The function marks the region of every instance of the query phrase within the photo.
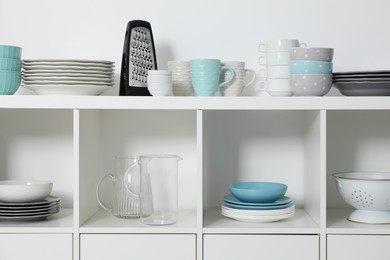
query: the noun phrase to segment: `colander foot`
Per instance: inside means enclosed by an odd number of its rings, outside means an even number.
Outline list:
[[[356,209],[358,210],[354,210],[348,218],[349,221],[362,223],[371,224],[389,224],[390,222],[390,211],[380,211],[366,210],[362,210]]]

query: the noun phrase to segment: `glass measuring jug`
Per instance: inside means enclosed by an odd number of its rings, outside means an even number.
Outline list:
[[[173,155],[142,155],[139,159],[141,178],[141,187],[140,194],[128,187],[130,192],[136,195],[139,194],[141,201],[141,216],[143,224],[152,225],[167,225],[176,223],[178,214],[178,162],[182,160],[181,156]]]

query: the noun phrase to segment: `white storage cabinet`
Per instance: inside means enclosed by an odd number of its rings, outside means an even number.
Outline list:
[[[1,259],[5,259],[23,243],[32,246],[30,260],[53,259],[51,253],[58,252],[56,259],[86,260],[104,258],[120,259],[125,253],[141,260],[153,259],[158,255],[160,259],[194,259],[198,260],[235,259],[243,256],[247,259],[260,259],[259,254],[270,260],[288,258],[329,260],[356,258],[374,252],[374,259],[387,259],[390,251],[385,247],[390,236],[390,225],[368,225],[349,222],[345,219],[353,209],[346,205],[336,190],[331,173],[356,170],[390,171],[390,103],[388,97],[320,97],[269,98],[249,97],[80,97],[0,96],[0,179],[45,179],[54,181],[53,195],[61,197],[62,211],[45,221],[20,223],[0,221]],[[145,226],[138,220],[119,219],[99,207],[95,195],[96,185],[103,175],[114,172],[116,167],[115,156],[131,154],[139,155],[153,153],[177,154],[185,159],[179,163],[179,218],[177,224],[168,226]],[[219,212],[223,198],[228,192],[228,184],[235,181],[276,181],[288,184],[287,195],[293,198],[296,206],[296,214],[292,218],[272,223],[243,223],[223,217]],[[104,194],[109,201],[110,187],[106,187]],[[15,252],[13,260],[18,259]]]

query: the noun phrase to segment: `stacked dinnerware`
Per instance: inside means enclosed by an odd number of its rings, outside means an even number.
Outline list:
[[[172,95],[172,85],[171,72],[167,70],[150,70],[148,71],[147,82],[147,87],[152,96],[168,96]]]
[[[28,180],[6,180],[4,181],[0,181],[0,220],[5,221],[34,221],[43,220],[50,216],[59,212],[60,210],[60,198],[50,195],[51,194],[53,183],[50,181]]]
[[[22,50],[20,47],[14,46],[0,45],[0,95],[11,95],[15,93],[20,86],[21,78],[21,54]]]
[[[221,212],[223,216],[244,222],[273,222],[292,217],[295,213],[295,206],[292,199],[289,197],[285,196],[288,186],[282,183],[266,182],[237,182],[229,185],[230,194],[224,197],[224,201],[221,207],[222,211]]]
[[[99,95],[106,90],[114,85],[114,62],[110,61],[94,60],[50,60],[42,59],[40,60],[23,60],[22,67],[22,86],[32,90],[41,95]]]
[[[189,61],[168,61],[168,69],[172,74],[172,87],[173,95],[178,96],[192,96],[194,95],[194,91],[192,85]]]
[[[269,40],[259,45],[259,50],[262,54],[259,59],[259,64],[265,68],[259,70],[260,77],[262,77],[265,84],[266,91],[272,96],[289,96],[293,95],[292,89],[291,89],[289,81],[289,66],[290,56],[289,51],[291,47],[307,46],[303,43],[299,43],[299,41],[294,39],[284,39],[280,40]]]
[[[334,50],[331,48],[290,48],[290,60],[289,64],[290,78],[290,84],[294,95],[301,96],[322,96],[327,94],[331,88],[333,79],[332,72],[333,63],[332,62]]]
[[[341,72],[333,73],[333,81],[334,85],[340,92],[342,94],[346,96],[390,96],[390,71],[382,70],[377,71],[359,71]]]

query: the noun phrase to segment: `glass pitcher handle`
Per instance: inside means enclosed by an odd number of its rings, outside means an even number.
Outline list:
[[[106,178],[109,177],[111,178],[113,183],[115,182],[115,176],[111,174],[106,174],[108,175],[103,176],[100,180],[97,186],[96,191],[96,196],[97,200],[101,207],[107,211],[111,212],[112,211],[112,207],[107,207],[101,199],[99,194],[100,188],[101,185]]]
[[[131,171],[134,167],[139,165],[139,163],[138,161],[127,168],[125,175],[124,173],[123,179],[124,185],[127,191],[134,196],[138,198],[140,197],[140,193],[137,193],[133,191],[129,185],[129,182],[126,180],[130,179],[127,177],[129,176]]]

